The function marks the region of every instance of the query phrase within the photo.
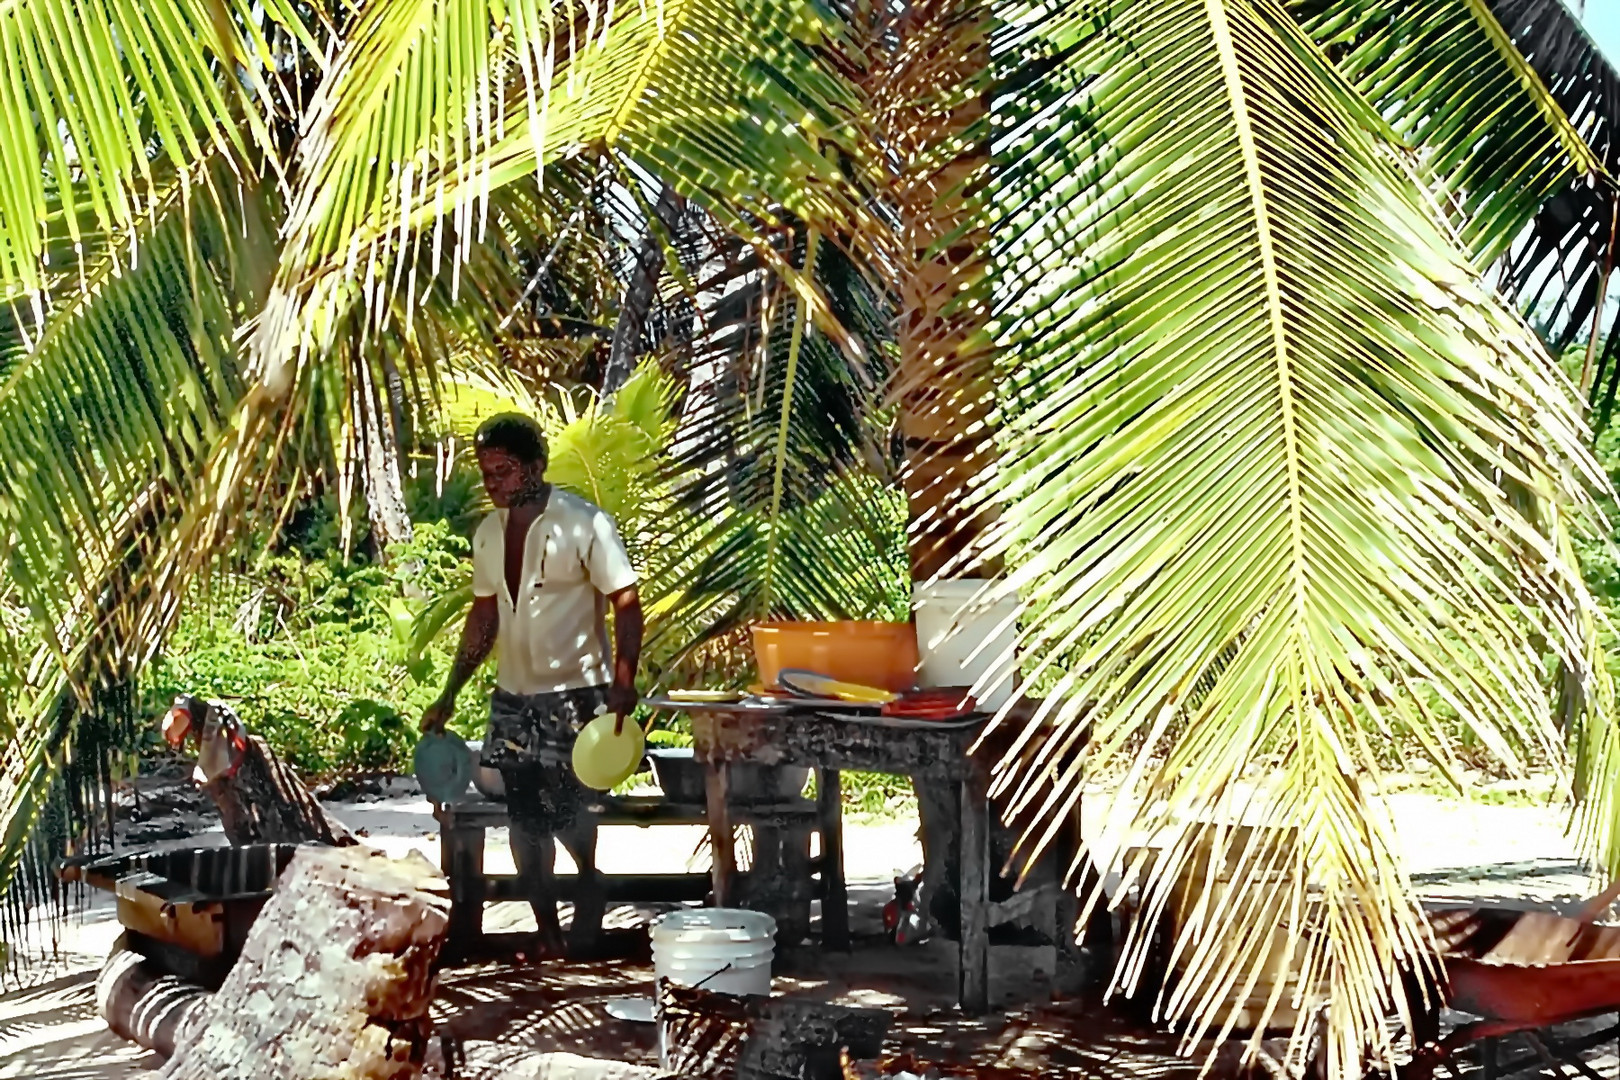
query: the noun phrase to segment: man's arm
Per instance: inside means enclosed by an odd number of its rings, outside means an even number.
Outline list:
[[[499,625],[499,607],[495,596],[475,597],[463,630],[461,639],[443,695],[425,710],[420,726],[423,731],[441,731],[453,713],[455,700],[460,691],[487,658],[495,643]],[[639,653],[639,607],[638,603],[638,649]]]
[[[622,729],[623,720],[635,708],[638,698],[636,683],[644,624],[638,589],[633,585],[607,595],[614,611],[615,635],[614,677],[609,693],[608,706],[619,717],[615,727],[615,735]]]

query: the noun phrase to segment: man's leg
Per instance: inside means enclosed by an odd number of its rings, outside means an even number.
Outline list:
[[[563,942],[556,904],[556,890],[554,884],[555,846],[543,793],[547,779],[543,768],[536,766],[502,768],[509,811],[511,844],[515,863],[535,916],[542,948],[556,956],[562,952]]]
[[[568,938],[568,950],[571,957],[583,959],[593,957],[598,950],[606,904],[604,884],[595,864],[597,837],[596,814],[581,810],[558,836],[578,868],[577,886]]]

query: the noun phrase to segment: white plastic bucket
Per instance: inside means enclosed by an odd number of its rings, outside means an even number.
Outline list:
[[[995,710],[1010,700],[1016,674],[1014,648],[1017,638],[1018,597],[993,591],[993,583],[984,579],[962,578],[918,584],[914,591],[913,606],[919,646],[919,686],[973,686],[973,695],[982,709]]]
[[[747,910],[711,908],[677,910],[655,920],[650,933],[656,979],[729,994],[769,996],[770,988],[776,924],[770,916]],[[671,1069],[667,1025],[661,1021],[658,1027],[660,1063],[665,1070]]]
[[[769,915],[746,910],[704,908],[678,910],[664,915],[653,924],[650,935],[656,979],[667,978],[676,984],[736,995],[770,995],[776,923]]]

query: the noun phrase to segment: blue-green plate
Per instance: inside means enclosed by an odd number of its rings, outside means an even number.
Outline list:
[[[433,803],[446,803],[454,801],[466,792],[472,780],[472,763],[470,750],[463,739],[451,732],[427,733],[422,736],[415,749],[413,759],[414,773],[424,793]]]

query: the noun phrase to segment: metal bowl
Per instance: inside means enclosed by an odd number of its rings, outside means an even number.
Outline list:
[[[467,742],[473,768],[472,776],[475,789],[486,798],[495,801],[505,801],[504,781],[501,773],[498,769],[482,766],[481,761],[482,741]]]

